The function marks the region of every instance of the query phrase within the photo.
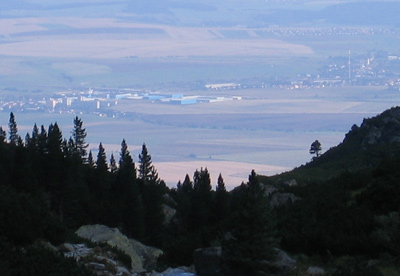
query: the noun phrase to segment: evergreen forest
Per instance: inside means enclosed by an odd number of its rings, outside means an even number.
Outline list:
[[[318,153],[310,162],[283,174],[267,177],[249,171],[249,179],[231,191],[226,190],[223,176],[219,175],[216,187],[212,187],[207,167],[196,170],[192,177],[188,175],[174,188],[169,188],[159,176],[145,143],[137,161],[133,160],[126,141],[122,138],[119,156],[112,155],[107,161],[106,151],[100,141],[96,157],[87,148],[85,123],[78,117],[74,117],[70,136],[67,140],[55,121],[47,127],[34,125],[31,133],[20,137],[16,117],[11,112],[8,128],[0,128],[0,270],[3,275],[91,275],[81,264],[48,251],[36,245],[38,241],[47,241],[55,245],[75,239],[74,232],[82,225],[101,224],[118,229],[128,237],[164,250],[158,261],[158,270],[168,267],[189,266],[193,264],[193,252],[197,249],[217,246],[222,248],[221,275],[306,275],[309,266],[323,267],[325,275],[399,275],[400,251],[400,108],[392,108],[373,118],[365,119],[361,126],[353,126],[341,144],[320,154],[322,143],[311,148]],[[272,265],[280,249],[296,258],[296,267],[282,274]],[[167,214],[166,209],[175,211],[173,216]],[[42,271],[45,266],[50,271]]]

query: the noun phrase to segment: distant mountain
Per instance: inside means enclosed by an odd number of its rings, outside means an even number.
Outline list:
[[[344,25],[364,25],[368,26],[383,25],[387,25],[398,26],[400,23],[400,17],[398,16],[400,13],[400,2],[391,2],[375,1],[373,2],[368,2],[346,3],[330,6],[321,11],[322,17],[319,19],[326,19],[328,23]]]
[[[181,26],[228,26],[267,27],[272,25],[287,26],[314,26],[319,25],[374,26],[381,25],[398,26],[400,22],[400,2],[388,1],[342,1],[338,4],[326,2],[308,1],[269,1],[255,0],[243,2],[234,0],[230,1],[201,1],[195,0],[185,1],[167,0],[163,1],[151,0],[142,0],[132,1],[122,0],[114,2],[110,1],[75,1],[71,2],[65,1],[53,2],[36,0],[34,5],[29,1],[5,1],[0,11],[0,17],[10,17],[49,16],[49,12],[54,16],[105,17],[111,17],[140,22]]]

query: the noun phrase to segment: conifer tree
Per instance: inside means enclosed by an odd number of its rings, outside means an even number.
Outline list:
[[[129,151],[125,139],[123,139],[121,145],[119,168],[117,174],[117,180],[116,190],[117,194],[120,198],[119,204],[119,212],[121,215],[121,221],[124,227],[124,232],[130,237],[134,237],[138,239],[142,238],[145,230],[144,221],[144,212],[139,190],[136,179],[136,171],[134,163]]]
[[[63,220],[65,215],[65,211],[66,201],[66,192],[68,189],[68,184],[66,181],[64,155],[62,151],[62,134],[59,128],[57,123],[49,124],[47,138],[45,142],[46,156],[43,160],[44,160],[44,169],[46,173],[46,180],[48,189],[50,190],[53,197],[51,198],[52,202],[53,208],[59,215],[59,219]]]
[[[20,137],[19,137],[18,133],[18,129],[14,114],[11,111],[9,121],[9,140],[10,144],[17,145],[18,145],[18,141]]]
[[[57,123],[53,124],[50,124],[50,125],[48,129],[47,146],[47,150],[49,154],[56,155],[60,156],[62,153],[62,143],[63,139],[62,138],[62,134],[59,128]]]
[[[274,260],[276,256],[276,248],[278,244],[278,240],[276,236],[275,221],[265,195],[265,186],[261,184],[254,170],[250,174],[248,183],[241,186],[240,187],[233,199],[235,208],[231,217],[231,228],[229,229],[230,237],[223,241],[222,250],[225,273],[228,275],[269,275],[271,271],[268,263]]]
[[[90,149],[88,156],[88,160],[87,162],[90,168],[95,168],[95,163],[92,152]]]
[[[228,214],[228,203],[229,195],[226,189],[225,183],[223,178],[221,174],[219,174],[217,182],[216,190],[215,195],[215,205],[214,210],[213,210],[215,223],[219,223],[220,222],[226,218]]]
[[[315,156],[317,159],[320,155],[321,149],[322,151],[321,144],[318,140],[316,140],[311,144],[309,152],[311,154],[315,154]]]
[[[0,127],[0,142],[5,142],[6,140],[6,130],[5,132],[1,126]]]
[[[201,171],[196,170],[193,177],[193,190],[191,204],[191,215],[190,229],[193,230],[199,229],[199,228],[209,224],[209,220],[211,212],[212,193],[212,189],[210,176],[207,168],[199,170]]]
[[[139,154],[139,178],[142,179],[145,184],[154,179],[153,178],[153,177],[158,176],[154,170],[152,165],[151,156],[148,152],[147,148],[145,144],[143,144],[141,154]]]
[[[28,132],[25,136],[25,145],[26,147],[30,147],[31,138]]]
[[[106,159],[106,155],[105,150],[102,144],[103,143],[100,143],[96,162],[96,170],[99,171],[104,172],[104,173],[108,171],[108,167]]]
[[[178,184],[177,190],[187,196],[188,196],[192,193],[193,189],[193,184],[188,174],[187,173],[183,182],[180,186]]]
[[[73,122],[74,126],[73,130],[71,131],[74,144],[74,151],[81,159],[85,161],[87,150],[86,150],[89,145],[87,144],[85,140],[87,135],[86,130],[83,126],[83,121],[76,116]]]
[[[31,140],[33,144],[33,145],[37,146],[39,134],[39,130],[36,123],[35,123],[33,127],[31,138]]]
[[[143,186],[143,192],[142,196],[145,215],[144,220],[145,218],[146,243],[150,245],[158,247],[162,246],[162,237],[164,230],[164,224],[163,201],[163,189],[161,184],[157,182],[152,180]]]
[[[110,161],[110,172],[112,173],[116,173],[118,169],[116,161],[113,154],[111,154]]]
[[[47,152],[47,138],[48,140],[47,132],[44,126],[45,125],[41,125],[41,131],[39,135],[38,136],[38,148],[40,153],[42,154],[46,154]]]
[[[179,217],[182,221],[183,226],[187,229],[188,228],[191,221],[191,206],[193,190],[193,184],[188,174],[186,174],[185,178],[182,184],[178,183],[177,188],[177,217]]]

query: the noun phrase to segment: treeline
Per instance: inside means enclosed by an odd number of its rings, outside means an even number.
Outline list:
[[[400,143],[383,142],[368,146],[360,142],[367,133],[353,127],[342,145],[332,149],[308,164],[290,172],[271,177],[260,177],[253,170],[247,181],[228,193],[223,178],[219,175],[216,187],[212,188],[209,172],[205,167],[195,171],[192,178],[188,175],[174,188],[168,188],[158,175],[144,143],[136,164],[129,151],[126,141],[122,140],[118,158],[112,155],[108,161],[101,142],[96,156],[87,151],[86,132],[81,119],[75,117],[70,139],[65,139],[56,122],[48,127],[33,125],[33,130],[22,139],[19,135],[15,115],[11,113],[7,132],[0,127],[0,248],[24,247],[42,239],[58,244],[65,241],[80,225],[101,224],[120,229],[127,236],[162,249],[164,253],[159,260],[160,269],[193,264],[193,251],[199,248],[220,246],[222,250],[222,268],[225,275],[267,275],[273,271],[272,261],[277,253],[276,248],[281,248],[290,253],[317,257],[311,259],[328,266],[332,275],[383,275],[375,269],[384,263],[397,266],[400,253],[400,206],[398,202],[400,195]],[[8,257],[7,252],[0,249],[0,271],[16,263]],[[284,198],[288,195],[295,200],[276,204],[274,198]],[[28,250],[24,249],[18,252],[21,263]],[[292,179],[298,180],[298,185],[288,186],[285,182]],[[375,265],[368,265],[371,259],[376,260]]]
[[[193,180],[188,176],[173,189],[168,188],[158,175],[144,143],[137,165],[130,154],[126,141],[122,140],[118,162],[112,154],[107,161],[104,146],[100,143],[96,158],[91,152],[87,152],[86,133],[82,120],[77,117],[73,120],[74,125],[69,139],[64,139],[61,131],[56,122],[48,127],[34,125],[32,132],[23,139],[18,135],[18,127],[13,113],[11,113],[7,132],[0,127],[0,170],[1,180],[0,219],[4,222],[0,235],[15,245],[29,244],[38,239],[45,239],[57,244],[65,239],[69,229],[73,230],[82,225],[91,224],[104,224],[110,227],[116,227],[129,237],[134,238],[146,244],[161,248],[165,253],[160,259],[160,266],[192,265],[193,250],[201,247],[222,246],[229,257],[225,258],[225,270],[248,273],[270,269],[264,260],[266,256],[272,259],[275,253],[271,249],[277,246],[274,218],[264,195],[264,187],[259,181],[255,171],[250,175],[248,183],[244,183],[233,192],[227,192],[223,178],[219,176],[216,190],[212,189],[210,176],[206,168],[194,171]],[[175,216],[168,216],[166,210],[176,210]],[[250,251],[253,258],[241,258]]]

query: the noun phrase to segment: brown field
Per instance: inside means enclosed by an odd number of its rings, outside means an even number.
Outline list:
[[[260,56],[289,55],[307,55],[312,54],[312,50],[307,46],[289,43],[280,40],[255,37],[248,39],[233,39],[224,37],[218,28],[176,28],[167,26],[117,22],[111,19],[55,18],[28,18],[24,19],[0,19],[0,34],[9,38],[6,43],[0,44],[0,55],[11,56],[81,58],[112,58],[135,57],[161,57],[214,56]],[[59,24],[76,30],[76,34],[67,33],[63,34],[62,30],[58,33],[50,35],[46,33],[46,24]],[[109,28],[126,29],[132,29],[133,34],[115,34],[106,32]],[[104,28],[104,33],[79,34],[81,29]],[[136,33],[137,29],[141,32]]]
[[[218,92],[214,91],[206,92],[215,95],[236,95],[243,96],[243,100],[184,106],[178,106],[146,101],[128,100],[122,101],[118,108],[122,110],[136,112],[138,116],[130,118],[115,118],[97,117],[93,115],[80,114],[88,133],[87,139],[90,144],[90,149],[95,155],[101,141],[108,155],[113,154],[118,160],[121,140],[126,139],[133,158],[137,163],[142,143],[146,144],[161,178],[174,188],[179,180],[183,180],[187,173],[191,178],[195,170],[207,167],[210,172],[214,187],[219,173],[224,177],[226,185],[231,188],[246,180],[252,169],[261,174],[273,174],[305,164],[311,157],[308,151],[311,143],[317,139],[322,143],[323,152],[340,143],[353,124],[361,124],[363,118],[373,116],[392,106],[400,104],[400,95],[395,91],[388,91],[383,88],[359,87],[361,88],[336,88],[305,90],[257,89]],[[34,123],[48,125],[56,120],[67,138],[70,134],[74,114],[41,114],[17,113],[16,117],[21,137],[31,131]],[[0,125],[6,130],[9,114],[1,113]]]

